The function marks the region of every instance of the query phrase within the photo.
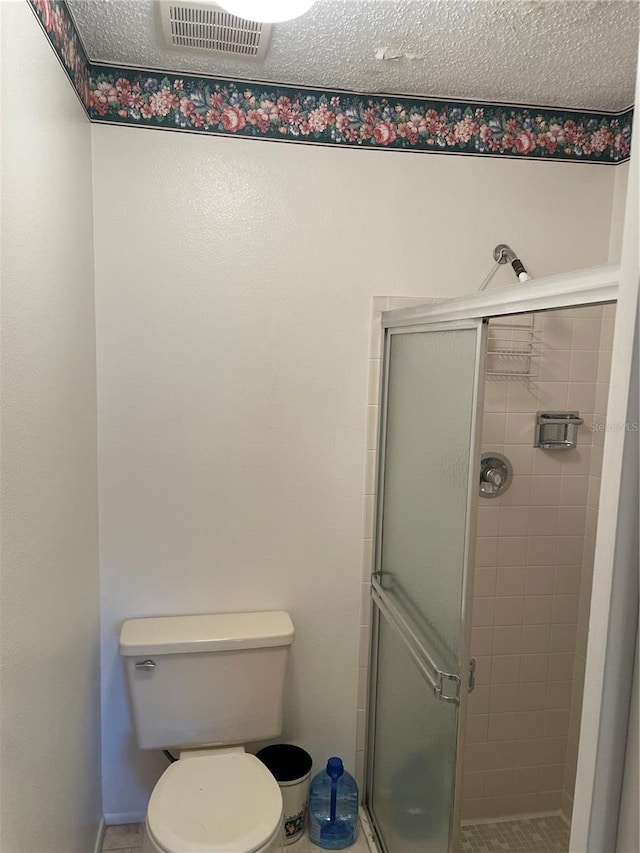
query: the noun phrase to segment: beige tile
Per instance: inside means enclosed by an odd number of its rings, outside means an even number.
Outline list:
[[[554,765],[548,765],[541,768],[540,779],[540,789],[544,791],[561,790],[563,785],[565,770],[565,764],[558,764]]]
[[[497,565],[498,541],[498,537],[477,537],[475,550],[476,554],[476,566],[482,567],[487,566],[493,566]]]
[[[562,471],[562,458],[557,452],[551,451],[536,447],[533,452],[533,472],[534,476],[560,476]]]
[[[506,418],[506,430],[505,434],[509,444],[519,445],[533,445],[535,426],[535,416],[530,413],[507,413]]]
[[[487,744],[487,748],[485,764],[487,770],[492,769],[509,769],[513,768],[515,760],[515,741],[495,741]]]
[[[560,502],[560,490],[561,482],[560,471],[557,476],[534,476],[531,488],[531,506],[558,506]]]
[[[477,537],[496,537],[499,533],[499,526],[501,510],[499,506],[486,506],[482,505],[478,507],[477,518]]]
[[[543,653],[535,653],[533,654],[522,654],[520,660],[520,682],[538,682],[547,680],[548,662],[548,655]]]
[[[524,598],[523,625],[545,624],[551,622],[553,596],[537,596],[529,595]]]
[[[474,574],[473,594],[474,598],[494,596],[496,587],[496,567],[476,567]]]
[[[562,653],[553,653],[549,655],[548,664],[548,678],[552,681],[558,681],[571,680],[573,676],[575,654],[567,652]]]
[[[495,599],[494,614],[494,625],[498,626],[521,625],[523,618],[523,597],[508,597],[506,596]]]
[[[567,406],[567,401],[569,385],[568,381],[541,381],[538,385],[539,390],[538,401],[538,409],[544,411],[565,410]]]
[[[549,625],[526,625],[522,627],[521,650],[522,653],[539,653],[548,652],[550,648],[550,642],[551,630]]]
[[[483,770],[486,769],[486,757],[488,745],[484,743],[466,743],[464,751],[464,767],[465,771]]]
[[[102,847],[102,851],[113,850],[123,850],[127,848],[137,848],[141,846],[143,842],[144,830],[144,825],[138,822],[133,824],[125,824],[112,826],[108,826],[106,829]]]
[[[588,631],[586,627],[582,625],[578,625],[576,634],[575,647],[577,653],[586,656],[588,640]]]
[[[543,330],[544,346],[553,349],[571,350],[571,343],[573,322],[571,318],[556,315],[556,312],[550,312],[544,315]]]
[[[498,381],[485,381],[484,396],[484,412],[506,412],[507,406],[507,392],[506,383]]]
[[[493,637],[494,629],[491,627],[473,627],[471,631],[471,655],[491,655],[493,650]]]
[[[490,683],[492,656],[477,655],[475,656],[476,664],[476,685],[488,684]]]
[[[505,449],[512,464],[515,478],[531,475],[532,469],[533,451],[533,447],[529,445],[510,445]]]
[[[495,596],[520,596],[524,594],[525,580],[525,566],[520,566],[508,567],[500,566],[497,570],[495,589]]]
[[[581,564],[583,556],[584,539],[583,534],[579,536],[557,536],[557,542],[556,563],[559,565],[576,565]]]
[[[573,652],[576,648],[576,634],[577,626],[573,624],[555,624],[551,626],[551,635],[549,648],[551,652]]]
[[[589,487],[589,477],[583,476],[562,476],[560,496],[560,502],[562,506],[586,506]]]
[[[517,715],[515,712],[505,712],[503,713],[490,713],[488,722],[487,739],[489,742],[494,741],[509,741],[514,740],[515,736]]]
[[[575,595],[553,595],[552,615],[551,622],[554,624],[564,624],[577,623],[578,617],[579,596]]]
[[[533,711],[543,711],[546,707],[546,682],[531,682],[529,683],[520,683],[518,694],[518,711],[522,712]]]
[[[463,793],[465,797],[473,798],[482,796],[484,791],[485,771],[483,770],[479,770],[475,771],[468,771],[463,773]]]
[[[527,564],[531,566],[555,565],[556,559],[556,536],[529,536],[527,544]]]
[[[489,710],[490,714],[499,713],[518,711],[518,686],[515,682],[511,684],[495,684],[490,687],[490,701]]]
[[[380,405],[381,372],[381,359],[369,359],[368,401],[369,405]]]
[[[527,536],[516,537],[504,536],[498,539],[498,566],[524,566],[526,563],[527,547]]]
[[[513,770],[509,769],[500,769],[498,770],[487,770],[485,776],[485,786],[484,790],[485,796],[492,796],[505,795],[511,793],[512,789],[513,775]]]
[[[556,791],[547,791],[538,793],[539,810],[541,813],[550,812],[560,812],[562,801],[562,790]],[[570,819],[566,822],[570,824]]]
[[[568,709],[555,709],[545,711],[544,737],[548,738],[555,737],[567,737],[569,729],[569,719],[570,715]]]
[[[587,509],[582,506],[561,506],[558,512],[558,533],[562,536],[584,536],[585,532]]]
[[[538,766],[542,764],[542,760],[544,745],[544,739],[529,739],[516,742],[515,767],[521,767]]]
[[[494,598],[487,597],[483,598],[474,598],[472,605],[472,627],[483,627],[492,626],[494,619],[494,610],[495,602]]]
[[[466,735],[466,741],[470,744],[487,741],[488,721],[488,715],[468,715],[465,733]]]
[[[572,342],[571,347],[572,351],[577,350],[599,350],[602,325],[601,320],[595,319],[573,319]]]
[[[533,478],[529,476],[518,476],[513,482],[510,488],[502,497],[497,499],[502,501],[502,506],[529,506],[531,498],[531,486]]]
[[[546,712],[542,710],[534,710],[530,711],[522,711],[518,712],[516,724],[516,736],[518,740],[530,738],[541,738],[545,736],[544,732],[545,728],[545,716]]]
[[[502,412],[485,412],[482,421],[482,440],[483,444],[503,444],[505,439],[506,414]]]
[[[589,476],[591,472],[592,447],[590,443],[591,439],[591,435],[586,424],[579,429],[578,440],[578,446],[576,449],[565,451],[560,454],[562,461],[562,476]],[[580,416],[584,418],[585,409],[582,408]],[[578,406],[570,406],[574,409]]]
[[[526,536],[529,531],[529,524],[530,508],[522,506],[506,506],[501,509],[499,525],[499,535],[506,537],[519,537]]]
[[[514,684],[518,682],[519,673],[520,655],[494,655],[492,661],[491,684]]]
[[[542,762],[544,765],[553,764],[564,764],[567,752],[567,738],[559,737],[553,738],[544,738],[542,752]]]
[[[572,686],[572,681],[550,681],[547,683],[546,706],[547,709],[569,709],[571,704]]]
[[[568,380],[570,374],[571,352],[565,349],[559,350],[549,348],[545,339],[543,346],[544,347],[539,362],[539,376],[540,380],[545,381],[554,380],[559,381]]]
[[[493,629],[493,642],[492,651],[494,655],[517,654],[520,652],[521,644],[521,628],[519,624],[516,626],[495,626]]]
[[[534,793],[540,790],[541,769],[538,765],[533,767],[515,767],[513,777],[513,785],[512,792],[516,794]]]
[[[551,595],[554,591],[554,583],[556,571],[553,564],[547,565],[528,565],[525,572],[525,595],[529,596],[534,595]]]
[[[536,506],[527,509],[529,522],[528,533],[531,536],[555,536],[559,531],[559,513],[563,510],[556,507]]]
[[[490,708],[490,685],[476,684],[474,690],[469,694],[468,701],[468,713],[476,715],[487,714]]]
[[[559,595],[576,595],[580,594],[582,569],[581,565],[559,565],[555,567],[553,590],[554,594]]]
[[[587,351],[581,350],[572,350],[570,361],[569,378],[571,382],[582,382],[593,383],[597,381],[598,371],[599,352],[596,350]]]

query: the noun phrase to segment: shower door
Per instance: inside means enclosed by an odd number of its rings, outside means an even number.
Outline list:
[[[479,470],[477,415],[480,409],[486,328],[481,320],[386,329],[384,360],[375,555],[371,592],[374,604],[367,761],[366,806],[382,849],[388,853],[445,853],[452,850],[461,710],[472,675],[469,658],[469,574]]]

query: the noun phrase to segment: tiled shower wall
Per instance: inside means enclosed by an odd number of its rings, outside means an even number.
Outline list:
[[[600,349],[603,328],[609,337],[613,321],[611,308],[596,306],[535,315],[534,380],[486,378],[482,449],[503,452],[513,462],[514,478],[511,488],[500,498],[479,500],[472,626],[472,655],[477,659],[477,687],[470,697],[466,731],[462,817],[468,819],[562,810],[570,817],[577,752],[595,538],[595,518],[604,432],[596,429],[604,422],[610,355]],[[568,451],[548,451],[533,448],[535,413],[539,410],[578,410],[586,423],[579,429],[578,449]]]

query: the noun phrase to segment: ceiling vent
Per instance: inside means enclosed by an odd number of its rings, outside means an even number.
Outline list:
[[[161,2],[160,7],[163,32],[168,45],[176,49],[211,53],[260,60],[264,58],[269,40],[271,25],[242,19],[225,11],[213,3],[183,3]]]

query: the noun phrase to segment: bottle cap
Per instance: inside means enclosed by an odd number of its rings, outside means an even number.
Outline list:
[[[339,777],[344,774],[344,769],[342,760],[338,757],[330,757],[327,763],[326,770],[327,774],[333,777]]]

